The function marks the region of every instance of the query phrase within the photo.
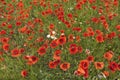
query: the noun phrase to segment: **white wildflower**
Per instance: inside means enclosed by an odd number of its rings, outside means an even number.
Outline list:
[[[49,35],[48,33],[47,38],[50,38],[50,34]]]
[[[56,34],[56,32],[54,31],[52,31],[52,34]]]

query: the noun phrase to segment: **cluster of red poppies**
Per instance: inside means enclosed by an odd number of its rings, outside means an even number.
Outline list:
[[[114,11],[114,8],[117,9],[119,5],[119,0],[98,0],[98,2],[102,3],[101,7],[97,4],[97,0],[73,0],[75,4],[70,5],[74,7],[66,9],[65,4],[70,3],[74,3],[70,0],[59,0],[53,4],[54,0],[53,1],[37,0],[33,0],[29,2],[29,6],[26,6],[24,0],[19,0],[21,1],[15,0],[11,0],[11,2],[8,2],[4,0],[0,0],[0,61],[4,61],[4,57],[1,57],[6,53],[10,53],[11,57],[15,58],[20,57],[22,56],[24,60],[25,60],[27,65],[34,65],[38,62],[40,57],[47,55],[47,54],[50,49],[51,53],[48,54],[54,54],[49,58],[53,57],[52,61],[48,62],[48,67],[51,69],[56,69],[58,65],[59,66],[61,70],[66,71],[70,69],[71,67],[71,63],[67,61],[64,62],[60,59],[62,59],[62,54],[66,52],[67,49],[69,55],[85,54],[87,57],[79,62],[78,67],[78,69],[74,70],[74,74],[78,76],[83,76],[86,78],[90,77],[89,76],[89,66],[93,63],[95,68],[98,70],[102,70],[101,71],[104,75],[104,76],[108,77],[110,73],[111,72],[115,73],[116,71],[120,71],[120,54],[118,54],[116,58],[115,54],[116,55],[113,50],[104,51],[105,53],[100,57],[104,57],[104,58],[108,64],[107,67],[110,70],[104,70],[103,72],[102,68],[106,67],[104,62],[102,61],[96,61],[95,58],[97,57],[92,55],[89,49],[85,49],[81,43],[82,40],[87,40],[92,39],[94,42],[94,44],[103,44],[110,40],[111,45],[112,43],[112,39],[120,39],[120,24],[115,24],[113,27],[113,24],[111,29],[111,22],[108,22],[116,19],[116,17],[120,16],[117,12]],[[79,11],[83,9],[83,8],[88,9],[89,8],[97,13],[98,16],[91,15],[93,16],[89,20],[89,18],[85,21],[80,21],[82,22],[77,21],[77,20],[79,16]],[[27,53],[27,49],[34,49],[35,54],[31,55],[25,54]],[[29,74],[27,70],[22,70],[21,73],[22,76],[25,77]],[[49,23],[49,17],[55,18],[55,23]],[[87,29],[85,26],[84,28],[80,26],[74,26],[77,24],[86,24],[88,25]],[[41,8],[40,12],[39,10],[34,13],[34,9],[36,9],[36,6]],[[61,28],[57,28],[60,26],[55,24],[63,24]],[[102,26],[102,29],[97,27],[93,27],[98,25]],[[118,61],[111,60],[114,56]],[[83,12],[82,16],[86,16],[88,14]],[[90,5],[88,8],[88,4]]]

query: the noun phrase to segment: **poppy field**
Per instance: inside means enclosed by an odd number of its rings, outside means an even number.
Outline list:
[[[120,80],[120,4],[120,0],[0,0],[0,80]]]

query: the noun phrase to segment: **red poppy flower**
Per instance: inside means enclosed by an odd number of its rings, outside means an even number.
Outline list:
[[[46,48],[42,47],[41,46],[38,50],[38,54],[42,56],[46,53]]]
[[[120,33],[120,25],[117,25],[116,28]]]
[[[81,39],[80,38],[80,36],[76,36],[76,40],[78,43]]]
[[[10,30],[12,27],[12,25],[10,24],[7,26]]]
[[[0,56],[3,55],[3,52],[0,51]]]
[[[56,48],[58,45],[58,44],[57,40],[53,40],[50,44],[51,49],[52,48]]]
[[[95,31],[97,35],[102,35],[104,33],[99,30],[97,30]]]
[[[69,42],[73,42],[74,38],[73,39],[73,34],[71,34],[68,36],[68,40]]]
[[[1,24],[2,26],[6,26],[8,24],[6,22],[2,22]]]
[[[61,64],[60,63],[60,67],[63,71],[67,71],[70,67],[70,63],[66,62],[65,62]]]
[[[61,37],[57,40],[59,45],[64,45],[66,42],[66,37],[64,36],[65,37]]]
[[[85,74],[85,70],[80,67],[79,66],[78,70],[75,71],[74,74],[80,76],[80,75],[84,75]]]
[[[93,3],[97,0],[88,0],[91,5]]]
[[[113,55],[111,52],[112,51],[109,51],[104,54],[104,58],[108,60],[108,61],[112,59]]]
[[[108,16],[109,20],[113,20],[114,15],[113,14],[109,14]]]
[[[4,43],[8,43],[9,42],[9,38],[5,37],[3,37],[3,39],[2,37],[0,41],[4,44]]]
[[[107,78],[109,76],[109,72],[108,71],[104,71],[103,73]]]
[[[35,56],[29,56],[28,59],[27,65],[28,63],[28,65],[32,65],[38,62],[39,59]]]
[[[42,47],[45,47],[47,50],[48,46],[48,43],[47,42],[43,44]]]
[[[72,30],[74,31],[81,32],[82,29],[79,27],[73,27]]]
[[[84,32],[83,35],[85,37],[89,37],[89,33],[88,32]]]
[[[59,60],[54,60],[54,63],[57,65],[59,65],[61,61]]]
[[[97,35],[96,38],[97,42],[101,43],[105,41],[104,40],[103,35]]]
[[[9,44],[5,43],[4,45],[3,43],[3,49],[4,51],[8,51],[9,49]]]
[[[21,72],[21,76],[24,77],[26,77],[28,74],[27,70],[22,70]]]
[[[120,72],[120,62],[118,65],[118,69]]]
[[[106,20],[104,15],[101,15],[100,18],[101,21],[105,21]]]
[[[17,30],[20,32],[23,33],[27,31],[27,27],[25,26]]]
[[[81,5],[83,2],[83,4],[87,2],[87,0],[82,0],[81,3],[82,1]]]
[[[84,76],[83,74],[84,78],[88,78],[89,76],[88,69],[85,69],[85,73]]]
[[[91,26],[87,28],[87,32],[92,32],[93,30],[93,28]]]
[[[81,46],[78,46],[78,52],[81,53],[82,53],[83,49]]]
[[[71,19],[73,18],[73,16],[70,12],[67,16]]]
[[[116,6],[120,5],[119,4],[119,1],[118,0],[114,0],[113,4]]]
[[[64,30],[60,30],[61,34],[62,33],[66,32]]]
[[[105,21],[102,22],[104,28],[108,30],[109,24]]]
[[[54,29],[55,25],[54,27],[54,24],[50,24],[49,29]]]
[[[5,35],[6,33],[6,31],[5,30],[1,30],[0,33],[0,35]]]
[[[58,66],[57,65],[54,61],[50,61],[52,62],[49,62],[49,68],[54,69]]]
[[[108,68],[113,72],[115,72],[118,68],[118,64],[116,62],[112,61],[111,63],[110,61]]]
[[[94,36],[94,32],[92,27],[88,27],[87,30],[87,34],[88,32],[89,36]]]
[[[19,1],[17,5],[18,7],[22,8],[24,5],[22,1]]]
[[[107,39],[111,39],[115,37],[116,35],[116,33],[114,32],[110,32],[112,33],[109,33],[107,37],[109,38]]]
[[[82,8],[82,5],[79,3],[77,3],[77,5],[75,7],[76,10],[78,10]]]
[[[79,67],[77,68],[81,68],[85,70],[86,69],[88,69],[89,65],[89,61],[87,60],[81,60],[79,64]]]
[[[11,51],[11,56],[14,57],[19,57],[21,55],[19,51],[20,50],[16,48],[12,50]]]
[[[23,49],[22,47],[20,50],[20,53],[24,53],[25,51],[24,47]]]
[[[92,9],[96,10],[97,6],[92,6]]]
[[[91,19],[93,22],[98,23],[99,21],[99,19],[95,17]]]
[[[76,44],[71,44],[69,48],[70,55],[71,54],[76,54],[78,52],[78,48]]]
[[[94,61],[94,57],[92,56],[88,56],[87,59],[89,62],[93,62]]]
[[[22,23],[19,21],[17,21],[16,24],[16,26],[21,26]]]
[[[102,62],[95,62],[94,64],[96,69],[103,69],[104,67],[104,63]]]
[[[53,58],[57,60],[60,60],[61,59],[60,54],[61,54],[61,50],[56,50],[54,53]]]

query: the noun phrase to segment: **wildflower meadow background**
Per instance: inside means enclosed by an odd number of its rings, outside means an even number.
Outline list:
[[[119,6],[120,0],[0,0],[0,80],[120,80],[120,4]]]

